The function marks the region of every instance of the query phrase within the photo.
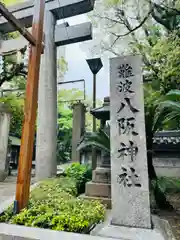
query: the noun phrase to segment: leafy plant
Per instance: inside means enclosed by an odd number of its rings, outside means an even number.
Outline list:
[[[82,233],[87,233],[92,226],[104,220],[105,212],[105,208],[102,204],[97,201],[91,201],[75,198],[77,192],[77,188],[75,192],[76,184],[73,179],[67,178],[58,178],[54,179],[49,179],[41,183],[37,188],[32,191],[30,201],[28,207],[15,216],[12,215],[12,207],[0,217],[0,222],[8,222],[14,224],[36,227],[45,228],[54,230],[63,231]]]
[[[11,120],[10,129],[10,133],[16,135],[20,137],[21,136],[22,126],[23,119],[24,115],[23,112],[23,108],[24,102],[22,98],[17,98],[15,95],[11,94],[11,95],[1,98],[0,99],[0,103],[2,103],[6,104],[9,108],[11,112]]]
[[[66,169],[65,174],[70,178],[71,178],[75,179],[77,187],[78,192],[79,194],[84,193],[85,189],[85,186],[86,182],[90,181],[92,177],[92,170],[89,165],[85,165],[78,163],[74,163]]]
[[[77,148],[79,151],[85,148],[92,146],[102,149],[107,152],[110,152],[110,138],[108,134],[104,131],[100,129],[99,130],[98,132],[86,132],[80,142]]]
[[[177,129],[179,129],[180,125],[180,90],[171,90],[165,95],[164,100],[165,101],[161,101],[158,106],[155,117],[155,122],[157,122],[161,120],[159,119],[163,120],[164,124],[171,123],[171,126]]]

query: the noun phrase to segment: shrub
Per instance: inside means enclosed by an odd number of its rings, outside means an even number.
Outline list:
[[[65,172],[66,176],[71,177],[69,178],[74,178],[75,180],[76,181],[78,194],[84,193],[85,189],[85,184],[92,179],[92,170],[90,166],[78,163],[73,163],[72,165],[67,168]]]
[[[82,233],[87,233],[91,226],[100,222],[104,220],[105,212],[105,208],[100,202],[96,201],[90,201],[74,197],[77,193],[76,186],[75,180],[66,177],[62,178],[49,179],[41,183],[37,188],[32,191],[31,196],[28,207],[20,212],[18,215],[13,216],[12,211],[12,207],[7,210],[0,218],[0,222],[8,222],[12,224],[22,225],[35,227],[46,228],[54,230],[63,231]]]
[[[19,214],[11,218],[10,223],[14,224],[37,227],[45,228],[62,231],[75,232],[80,233],[84,232],[93,225],[103,220],[104,216],[104,207],[98,202],[92,202],[85,200],[73,198],[68,200],[62,199],[64,198],[58,199],[53,198],[53,199],[41,202],[31,202],[31,206],[27,209],[24,210]]]
[[[74,179],[67,177],[59,177],[61,178],[48,179],[39,184],[38,187],[31,192],[31,198],[39,200],[39,198],[46,198],[49,194],[51,198],[51,194],[58,194],[64,192],[68,193],[73,196],[77,196],[77,190],[76,183],[74,180]]]
[[[161,188],[162,192],[167,193],[179,193],[180,191],[180,179],[178,178],[162,177],[161,176],[158,180],[159,185]]]

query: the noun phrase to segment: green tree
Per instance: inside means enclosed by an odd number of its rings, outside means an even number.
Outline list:
[[[160,117],[155,125],[155,115],[158,107],[158,103],[162,100],[162,95],[167,93],[170,89],[179,87],[179,71],[178,67],[180,59],[179,48],[179,41],[180,1],[178,0],[163,1],[161,5],[150,0],[126,0],[101,0],[97,2],[95,11],[90,16],[94,24],[96,36],[96,38],[100,41],[95,43],[94,53],[100,50],[101,55],[106,52],[109,55],[121,56],[123,54],[141,54],[144,65],[144,80],[152,82],[149,84],[146,83],[145,92],[146,135],[147,141],[149,174],[151,182],[154,178],[157,184],[157,178],[152,161],[152,144],[153,136],[155,131],[164,127],[164,126]],[[165,208],[170,206],[156,183],[154,187],[154,190],[157,202],[159,206]]]
[[[21,137],[22,130],[22,126],[24,115],[23,109],[24,103],[24,99],[20,98],[17,98],[15,95],[11,94],[8,96],[6,96],[2,98],[0,98],[0,102],[5,104],[10,108],[11,114],[10,132],[10,134],[13,134],[19,137]]]
[[[62,162],[64,162],[68,160],[70,160],[71,155],[71,147],[72,133],[73,113],[73,104],[77,102],[78,100],[82,99],[82,101],[85,105],[87,110],[86,113],[86,126],[85,126],[87,130],[92,130],[92,115],[89,113],[92,103],[91,99],[87,96],[85,101],[83,100],[84,98],[84,94],[83,92],[75,88],[70,90],[64,89],[58,92],[58,135],[57,152],[58,160]],[[97,104],[100,105],[101,101],[97,100]],[[99,125],[99,123],[96,124]]]

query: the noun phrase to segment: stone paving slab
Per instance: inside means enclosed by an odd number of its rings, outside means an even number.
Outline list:
[[[8,177],[4,182],[0,182],[0,206],[3,202],[7,201],[15,195],[16,187],[16,181],[17,177],[15,176],[10,176],[12,177]],[[32,178],[32,185],[35,182],[34,178]]]
[[[6,201],[15,194],[16,186],[16,177],[8,177],[4,182],[0,182],[0,204],[4,202],[5,201]]]

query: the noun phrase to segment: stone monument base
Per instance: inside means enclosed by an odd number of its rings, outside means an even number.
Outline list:
[[[97,167],[93,172],[92,181],[87,183],[86,182],[86,186],[85,195],[81,195],[81,197],[90,200],[98,200],[105,204],[108,209],[111,208],[111,172],[110,168]]]
[[[5,171],[0,170],[0,182],[6,181],[4,180],[7,178],[8,174],[8,173],[9,172]]]
[[[112,225],[108,222],[110,221],[103,223],[105,224],[100,224],[94,228],[91,232],[91,235],[117,239],[124,240],[176,240],[171,230],[171,228],[168,222],[168,221],[161,219],[157,216],[153,216],[152,219],[153,225],[153,229],[149,229],[135,228],[127,227]]]

